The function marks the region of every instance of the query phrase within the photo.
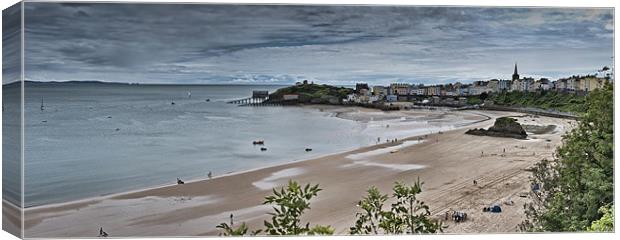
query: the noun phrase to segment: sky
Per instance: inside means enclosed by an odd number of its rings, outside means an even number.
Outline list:
[[[516,62],[521,76],[557,78],[592,73],[613,62],[613,10],[588,8],[522,8],[347,6],[284,6],[184,4],[72,4],[27,2],[25,8],[25,79],[36,81],[63,81],[76,80],[151,83],[211,84],[289,84],[306,79],[320,83],[346,85],[361,82],[380,85],[396,82],[434,84],[494,79],[510,79]]]

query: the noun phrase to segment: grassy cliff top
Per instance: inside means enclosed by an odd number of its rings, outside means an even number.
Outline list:
[[[302,84],[279,89],[275,92],[270,95],[270,101],[279,101],[283,100],[283,96],[289,94],[295,94],[299,95],[299,102],[309,102],[313,99],[317,100],[320,99],[336,99],[340,100],[346,98],[348,94],[354,93],[353,89],[343,87],[339,87],[322,84],[323,85],[315,84]]]

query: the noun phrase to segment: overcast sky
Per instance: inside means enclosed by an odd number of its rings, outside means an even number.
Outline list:
[[[592,73],[606,65],[611,65],[613,53],[613,9],[521,8],[494,8],[351,6],[273,6],[146,4],[65,4],[28,2],[25,11],[26,30],[25,41],[26,80],[42,81],[91,80],[123,82],[158,83],[248,83],[288,84],[305,79],[322,83],[345,84],[360,82],[379,84],[402,82],[430,84],[461,81],[466,82],[496,78],[509,79],[517,61],[521,76],[558,78],[571,75]]]

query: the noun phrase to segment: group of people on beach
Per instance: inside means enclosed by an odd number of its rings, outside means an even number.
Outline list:
[[[393,143],[398,142],[398,139],[396,138],[392,139],[386,139],[386,143]],[[377,143],[378,145],[381,141],[381,137],[377,137]]]
[[[458,211],[454,211],[450,210],[445,212],[445,220],[448,220],[449,216],[454,222],[462,222],[467,220],[467,213]],[[453,214],[450,214],[451,213]]]

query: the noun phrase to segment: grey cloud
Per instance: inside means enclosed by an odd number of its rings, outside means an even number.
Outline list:
[[[3,84],[19,81],[21,77],[21,16],[20,12],[21,4],[16,4],[2,11],[3,22],[2,27],[3,34],[2,55],[3,60],[2,71]]]
[[[232,81],[257,83],[274,81],[291,82],[304,78],[337,83],[358,81],[375,82],[398,80],[429,82],[459,79],[469,81],[509,73],[514,60],[529,66],[530,73],[555,77],[565,74],[580,74],[583,69],[595,69],[610,62],[613,46],[609,27],[613,20],[612,9],[419,7],[361,6],[284,6],[185,4],[103,4],[38,3],[28,2],[26,6],[26,45],[27,78],[34,80],[67,80],[94,79],[119,81],[194,82],[206,83]],[[564,67],[546,63],[541,60],[563,59]]]

